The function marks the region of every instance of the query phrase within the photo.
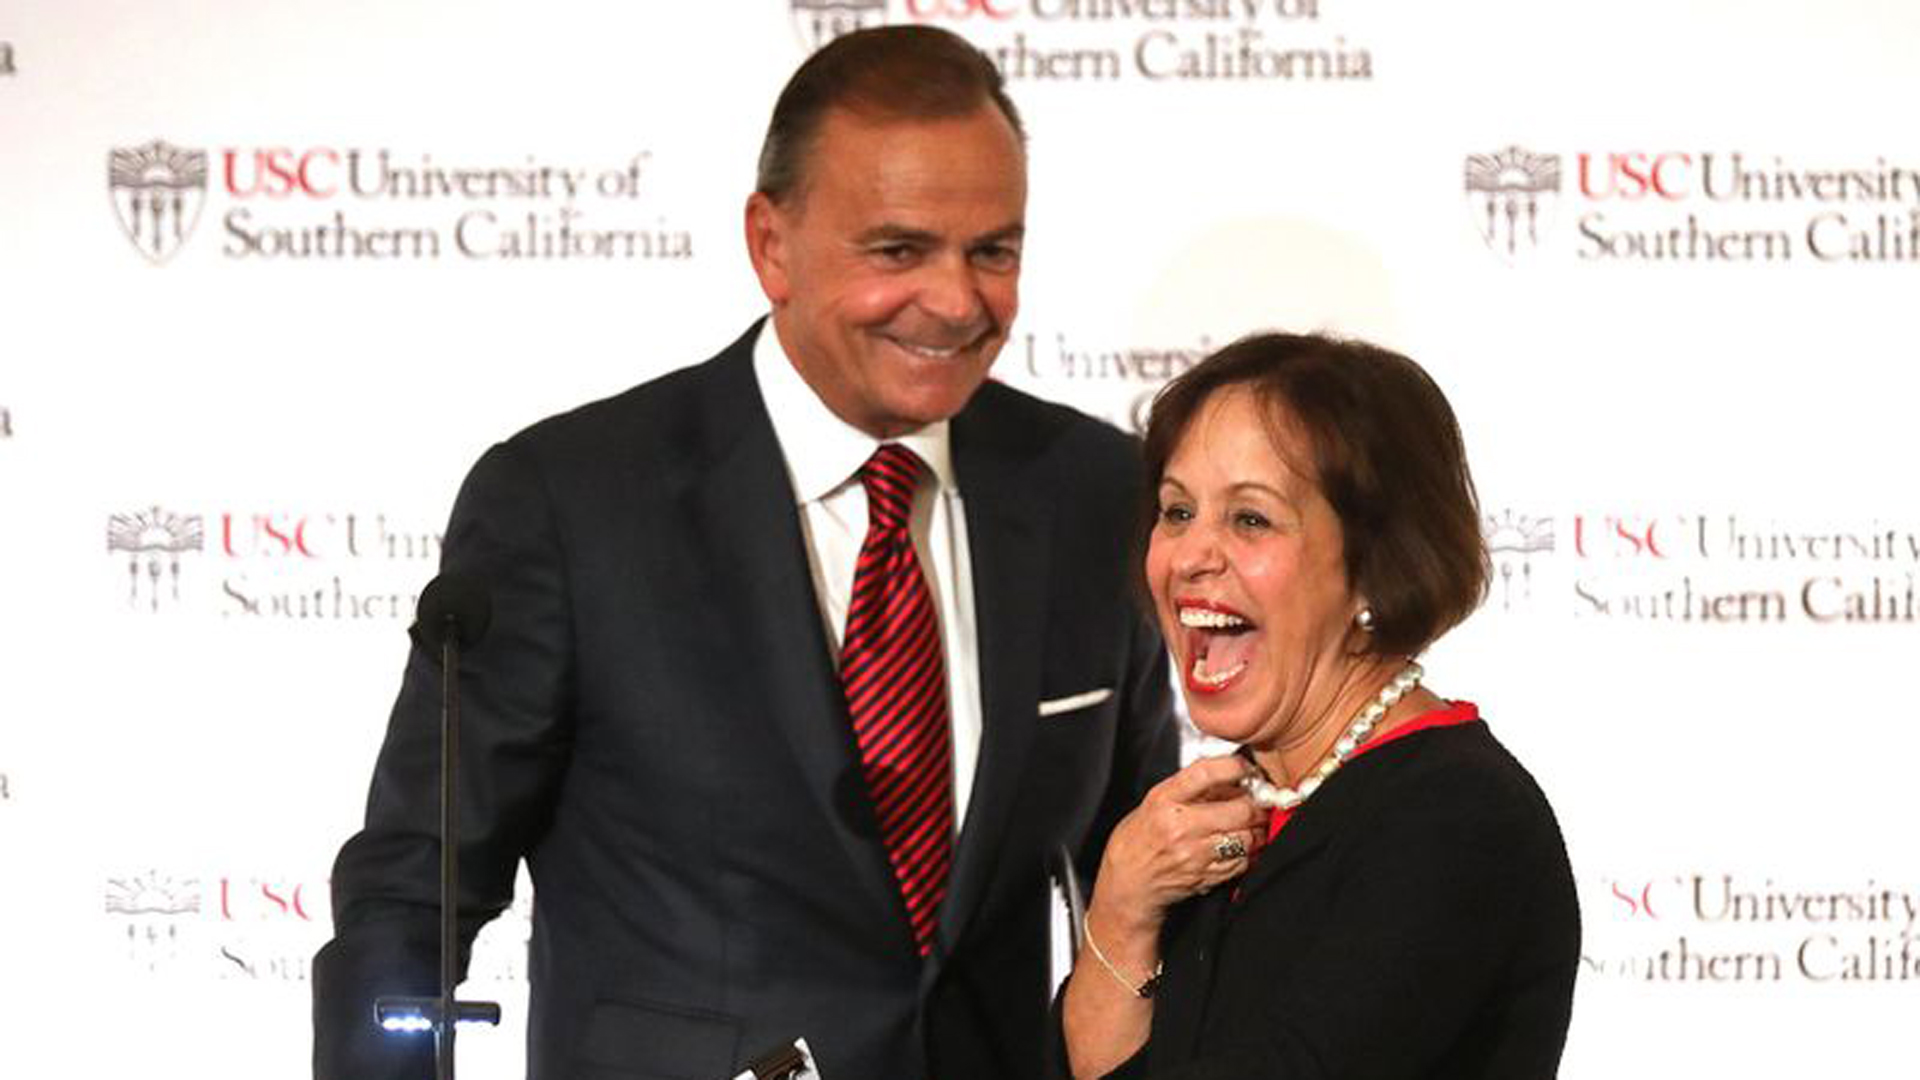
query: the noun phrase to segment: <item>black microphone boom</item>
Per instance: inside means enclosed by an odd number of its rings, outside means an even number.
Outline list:
[[[410,634],[417,646],[436,655],[441,664],[440,879],[440,992],[437,998],[383,996],[375,1001],[375,1021],[388,1031],[430,1030],[435,1037],[436,1080],[454,1080],[455,1031],[462,1020],[498,1024],[501,1012],[497,1003],[456,1001],[458,941],[458,795],[460,651],[481,641],[492,618],[490,594],[485,583],[476,576],[449,570],[436,578],[423,590]]]

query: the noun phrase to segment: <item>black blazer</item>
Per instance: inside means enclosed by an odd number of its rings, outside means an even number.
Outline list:
[[[932,960],[919,960],[868,801],[807,565],[795,499],[751,369],[752,331],[712,360],[539,424],[485,453],[461,489],[446,536],[442,566],[476,572],[492,585],[493,628],[463,663],[462,919],[466,938],[508,904],[517,861],[527,858],[536,894],[530,961],[529,1076],[721,1078],[781,1041],[805,1035],[829,1078],[1023,1077],[1037,1072],[1046,1028],[1046,859],[1064,845],[1090,870],[1111,824],[1176,763],[1177,745],[1161,643],[1129,599],[1140,468],[1133,440],[1081,415],[989,382],[951,425],[955,471],[966,501],[984,711],[977,773]],[[333,873],[336,935],[315,960],[315,1075],[331,1080],[426,1074],[426,1039],[404,1047],[372,1030],[373,995],[433,992],[437,975],[437,670],[433,658],[414,650],[373,779],[365,829],[344,845]],[[1039,703],[1105,688],[1112,696],[1083,708],[1041,718]]]
[[[1164,981],[1157,992],[1149,1044],[1118,1075],[1187,1080],[1346,1078],[1356,1080],[1541,1080],[1555,1074],[1568,1027],[1579,948],[1578,913],[1569,863],[1552,811],[1532,779],[1479,721],[1420,732],[1369,751],[1336,774],[1302,807],[1235,890],[1230,885],[1176,908],[1163,932]]]

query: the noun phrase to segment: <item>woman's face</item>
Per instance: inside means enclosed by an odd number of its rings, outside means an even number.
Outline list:
[[[1350,593],[1344,569],[1342,524],[1319,489],[1308,443],[1289,414],[1276,426],[1250,390],[1232,385],[1207,399],[1176,446],[1158,487],[1158,517],[1151,534],[1145,569],[1157,615],[1182,680],[1191,717],[1199,730],[1224,739],[1257,747],[1279,744],[1295,719],[1328,708],[1340,690],[1340,676],[1352,666],[1348,637],[1361,602]]]

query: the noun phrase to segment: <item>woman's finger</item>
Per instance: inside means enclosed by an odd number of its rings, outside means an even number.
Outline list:
[[[1250,773],[1250,767],[1242,758],[1229,754],[1198,759],[1160,783],[1153,792],[1172,802],[1186,804],[1233,796],[1241,779]]]
[[[1247,858],[1251,850],[1251,830],[1236,830],[1217,834],[1211,838],[1208,850],[1210,864],[1215,865],[1236,862]]]
[[[1254,804],[1250,797],[1243,794],[1236,798],[1209,802],[1183,805],[1178,816],[1181,837],[1188,837],[1263,828],[1267,819],[1267,812]]]

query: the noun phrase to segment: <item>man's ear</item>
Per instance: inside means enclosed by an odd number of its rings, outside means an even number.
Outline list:
[[[790,275],[788,263],[788,232],[792,226],[791,217],[762,192],[756,192],[747,199],[744,218],[745,236],[749,258],[765,296],[776,307],[785,302],[791,293]]]

